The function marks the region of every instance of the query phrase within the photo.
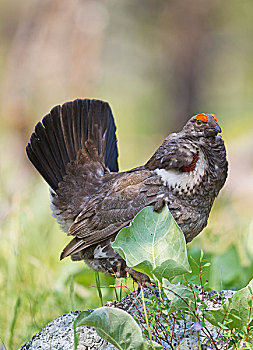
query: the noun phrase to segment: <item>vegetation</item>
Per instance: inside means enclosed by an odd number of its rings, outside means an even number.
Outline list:
[[[185,280],[199,284],[200,268],[193,261],[200,262],[201,247],[210,266],[205,268],[204,281],[208,279],[208,287],[216,290],[244,288],[252,278],[253,264],[252,178],[253,82],[252,58],[253,10],[252,0],[226,2],[210,0],[203,4],[199,1],[166,1],[162,0],[128,1],[82,1],[56,0],[41,2],[1,0],[0,5],[1,28],[0,67],[1,80],[0,91],[0,249],[0,342],[9,350],[16,349],[27,341],[47,323],[63,313],[78,309],[95,308],[114,298],[120,299],[126,291],[112,286],[122,284],[99,273],[100,296],[97,292],[96,275],[81,262],[71,262],[69,258],[60,262],[58,258],[68,239],[60,230],[50,214],[48,188],[27,161],[24,150],[34,125],[56,104],[79,97],[101,98],[110,102],[116,120],[121,170],[129,169],[144,163],[168,133],[180,129],[189,116],[199,112],[216,113],[222,128],[229,158],[229,177],[224,189],[215,202],[207,228],[187,248],[192,273],[185,274]],[[129,290],[133,289],[131,280],[126,282]],[[174,281],[185,282],[179,275]]]
[[[47,323],[58,316],[72,310],[101,307],[101,296],[103,305],[109,300],[120,299],[127,293],[133,289],[132,281],[127,281],[128,291],[123,288],[114,288],[109,286],[120,285],[120,282],[100,274],[99,278],[101,295],[98,294],[95,274],[82,263],[75,263],[68,261],[59,262],[56,255],[67,241],[67,237],[61,233],[50,214],[48,203],[47,186],[30,182],[29,188],[18,196],[8,196],[7,189],[1,186],[1,195],[9,205],[10,210],[3,219],[1,227],[1,234],[8,233],[8,240],[2,240],[0,248],[0,284],[1,314],[0,318],[1,340],[8,350],[17,348],[27,341]],[[251,264],[247,266],[239,254],[238,246],[230,247],[218,256],[209,249],[204,256],[211,265],[203,268],[205,272],[204,281],[208,280],[208,287],[218,290],[229,288],[239,289],[247,285],[252,276]],[[188,248],[189,263],[193,272],[185,275],[185,279],[191,283],[200,283],[199,278],[200,274],[199,267],[195,262],[200,260],[201,251],[196,247],[201,239],[201,245],[205,247],[207,242],[211,240],[212,227]],[[221,202],[213,216],[219,217],[218,213],[221,209]],[[181,277],[176,277],[175,282],[183,281]],[[217,269],[217,259],[220,264]],[[245,243],[241,242],[241,249]],[[214,263],[216,268],[211,267]],[[125,281],[121,281],[124,286]]]
[[[194,328],[197,333],[202,332],[202,340],[213,349],[219,349],[221,344],[227,349],[239,349],[244,345],[249,349],[253,349],[253,280],[244,288],[237,292],[217,309],[211,311],[202,296],[208,284],[203,285],[204,270],[211,265],[203,259],[203,251],[201,255],[199,265],[200,288],[196,288],[192,283],[174,285],[169,281],[189,270],[184,236],[166,206],[161,213],[155,213],[151,207],[144,208],[134,219],[131,225],[120,231],[113,245],[116,250],[126,259],[128,266],[147,274],[158,282],[159,296],[154,295],[145,302],[142,290],[142,316],[141,320],[137,318],[137,322],[141,324],[145,335],[150,342],[146,343],[142,340],[140,326],[124,311],[107,307],[103,307],[91,312],[85,311],[79,314],[75,325],[87,325],[95,327],[101,336],[121,350],[142,349],[155,349],[166,344],[174,350],[173,339],[176,325],[182,320],[186,323],[190,318],[194,323]],[[217,332],[214,336],[206,326],[207,320],[217,327]],[[199,338],[199,349],[201,349],[201,343]]]
[[[8,234],[8,239],[2,239],[0,247],[0,280],[1,286],[0,290],[1,308],[0,320],[1,340],[7,349],[15,349],[22,345],[51,320],[64,313],[74,310],[92,309],[105,304],[107,300],[119,299],[134,288],[131,280],[127,281],[128,290],[121,288],[113,288],[113,285],[119,286],[120,282],[99,273],[99,294],[97,288],[96,275],[81,262],[75,263],[68,261],[59,262],[57,255],[68,240],[60,231],[50,214],[46,185],[30,182],[28,188],[17,196],[8,196],[7,188],[1,187],[2,196],[8,204],[9,212],[2,218],[1,234]],[[207,230],[188,247],[188,254],[192,273],[186,273],[184,279],[179,276],[175,278],[175,282],[180,282],[200,283],[199,278],[200,274],[199,267],[195,262],[200,260],[201,253],[198,247],[201,243],[205,250],[205,257],[210,266],[204,268],[205,272],[204,281],[208,280],[208,287],[216,290],[227,289],[239,289],[245,287],[252,277],[252,262],[248,253],[247,236],[242,234],[233,244],[226,245],[226,234],[223,243],[224,252],[216,253],[214,238],[221,244],[222,238],[214,233],[214,228],[211,224]],[[214,217],[219,219],[219,212],[224,212],[221,200],[218,204],[210,222],[215,221]],[[246,226],[244,232],[250,232]],[[218,224],[222,226],[222,220]],[[121,284],[125,285],[124,279]]]

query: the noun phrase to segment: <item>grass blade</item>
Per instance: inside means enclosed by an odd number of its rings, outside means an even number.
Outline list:
[[[101,306],[103,306],[103,297],[101,289],[100,278],[99,273],[97,272],[95,272],[96,284],[97,289],[99,298],[100,298]]]
[[[20,296],[18,296],[14,309],[14,313],[12,321],[10,330],[9,347],[11,350],[13,347],[13,343],[14,331],[17,319],[18,311],[21,304],[21,300]]]

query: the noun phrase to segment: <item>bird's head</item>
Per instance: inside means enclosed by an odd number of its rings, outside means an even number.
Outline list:
[[[211,137],[215,136],[222,131],[217,121],[217,117],[213,114],[208,114],[202,113],[193,116],[190,119],[186,124],[183,129],[188,134],[194,137]]]

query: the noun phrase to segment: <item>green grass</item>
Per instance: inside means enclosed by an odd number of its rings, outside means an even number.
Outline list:
[[[41,184],[37,185],[30,183],[27,189],[17,196],[13,196],[8,203],[8,211],[2,221],[1,227],[0,264],[0,297],[1,303],[0,326],[0,336],[7,349],[16,349],[27,341],[47,323],[58,316],[71,311],[100,306],[101,295],[104,303],[115,296],[113,288],[105,288],[97,292],[95,274],[81,262],[72,263],[70,259],[60,262],[59,257],[61,251],[68,240],[65,234],[61,232],[50,213],[46,186]],[[106,286],[114,283],[114,279],[99,274],[100,286]]]

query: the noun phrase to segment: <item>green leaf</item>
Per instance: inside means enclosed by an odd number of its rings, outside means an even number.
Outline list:
[[[189,309],[189,307],[193,310],[195,310],[194,294],[190,288],[184,285],[176,285],[172,284],[167,280],[164,279],[163,282],[164,291],[169,300],[171,301],[170,306],[169,313],[171,313],[177,310],[188,309]]]
[[[208,267],[212,264],[209,262],[207,264],[206,262],[203,266],[202,264],[202,267]]]
[[[253,350],[253,344],[249,343],[250,342],[245,342],[246,348],[246,349]]]
[[[162,278],[171,279],[178,275],[191,271],[190,266],[188,262],[185,238],[182,232],[176,223],[166,205],[160,213],[155,212],[151,206],[149,206],[140,211],[129,226],[122,229],[118,234],[112,246],[123,258],[126,262],[127,266],[144,273],[148,275],[152,278],[156,278],[161,281]]]
[[[201,249],[200,262],[202,262],[204,255],[204,253],[202,249]]]
[[[218,326],[224,330],[229,330],[229,328],[223,324],[219,322],[218,321]]]
[[[99,335],[107,341],[114,345],[116,347],[121,350],[141,350],[162,349],[164,348],[153,341],[153,346],[149,344],[143,339],[141,330],[139,326],[135,320],[126,312],[120,309],[108,307],[103,307],[96,309],[92,312],[84,311],[80,313],[76,320],[76,325],[79,326],[83,325],[88,326],[95,327]]]
[[[211,310],[205,313],[205,318],[214,325],[218,326],[219,324],[223,322],[226,313],[226,318],[232,319],[231,323],[227,324],[228,328],[232,330],[234,328],[242,329],[244,325],[247,325],[249,316],[249,309],[248,302],[252,297],[248,287],[253,287],[253,280],[251,280],[249,284],[244,288],[235,293],[231,299],[231,302],[227,301],[220,309],[216,310]]]

